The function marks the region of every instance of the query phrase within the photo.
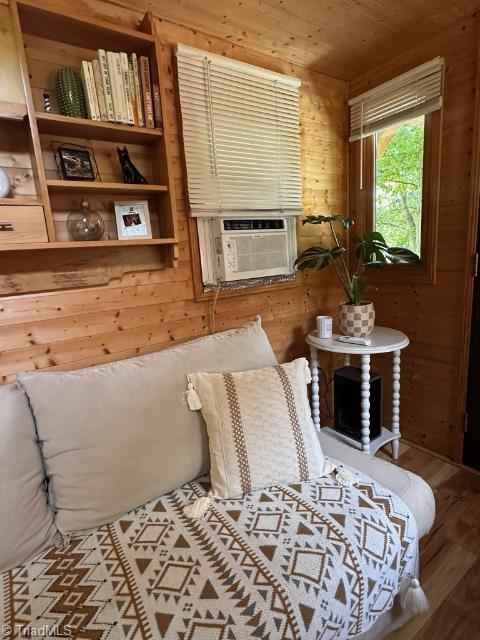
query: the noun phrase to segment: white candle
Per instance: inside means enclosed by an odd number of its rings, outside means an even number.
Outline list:
[[[324,316],[317,316],[316,320],[317,326],[317,337],[323,339],[327,339],[332,337],[332,317],[323,315]]]

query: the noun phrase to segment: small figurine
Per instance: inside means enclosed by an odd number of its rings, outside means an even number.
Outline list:
[[[117,150],[119,161],[121,166],[124,183],[131,184],[147,184],[148,182],[141,174],[130,159],[128,151],[126,145],[122,148],[117,146]]]
[[[52,112],[51,101],[50,97],[46,89],[45,89],[43,93],[44,107],[44,109],[46,113],[50,113]]]

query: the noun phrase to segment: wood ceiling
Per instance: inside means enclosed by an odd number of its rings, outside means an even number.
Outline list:
[[[196,29],[206,34],[223,38],[262,53],[270,54],[339,78],[350,80],[394,57],[398,54],[445,29],[475,11],[480,0],[135,0],[135,9],[144,10],[151,9],[156,16]],[[113,0],[113,4],[133,8],[131,0]]]

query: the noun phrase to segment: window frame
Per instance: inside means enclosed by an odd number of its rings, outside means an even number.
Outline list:
[[[425,115],[423,174],[422,197],[421,250],[421,265],[399,264],[389,264],[375,272],[372,279],[376,282],[435,283],[436,279],[438,231],[442,128],[442,110],[438,110]],[[373,134],[360,140],[350,143],[350,215],[355,221],[356,232],[360,234],[374,230],[375,188],[375,135]],[[360,189],[360,171],[362,169],[363,189]],[[361,158],[361,147],[363,143],[363,162]]]

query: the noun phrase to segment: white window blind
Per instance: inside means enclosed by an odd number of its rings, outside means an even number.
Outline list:
[[[182,45],[177,45],[176,51],[183,133],[190,207],[193,216],[214,216],[237,212],[266,211],[300,213],[302,208],[300,156],[299,101],[299,80]]]
[[[350,142],[356,141],[405,120],[432,112],[442,108],[443,58],[437,57],[350,100]]]

